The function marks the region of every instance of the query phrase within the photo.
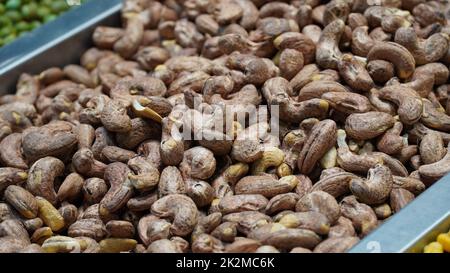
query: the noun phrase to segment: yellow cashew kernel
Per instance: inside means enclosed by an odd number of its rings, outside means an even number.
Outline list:
[[[440,243],[436,242],[433,242],[424,247],[424,253],[443,253],[443,247]]]
[[[437,238],[437,242],[441,244],[442,245],[445,252],[450,252],[450,234],[446,233],[441,233]]]
[[[287,164],[286,163],[282,163],[277,169],[277,174],[279,177],[283,177],[287,176],[292,175],[292,171],[291,167]]]
[[[44,241],[43,245],[42,243],[42,248],[43,248],[45,252],[50,253],[69,253],[67,252],[80,253],[81,251],[81,246],[79,240],[70,237],[64,236],[54,236]]]
[[[331,148],[331,149],[327,151],[327,152],[322,158],[320,161],[322,168],[326,169],[334,167],[337,165],[337,149],[334,147]]]
[[[277,167],[281,165],[283,163],[285,156],[284,152],[278,148],[274,147],[267,149],[263,152],[263,156],[259,159],[253,164],[252,172],[252,175],[258,175],[263,173],[270,167]]]
[[[36,200],[38,204],[39,212],[39,216],[47,226],[51,228],[52,231],[58,231],[62,229],[65,225],[64,219],[57,209],[53,206],[50,202],[43,198],[38,196]]]
[[[299,225],[297,217],[291,214],[286,214],[288,215],[285,215],[279,219],[279,224],[280,224],[287,228],[294,228],[298,226]]]
[[[144,98],[140,100],[142,101],[134,100],[132,104],[132,108],[134,112],[136,115],[144,118],[148,118],[160,123],[162,122],[162,117],[156,112],[150,108],[148,107],[143,106],[142,103],[146,104],[150,102],[150,100],[146,98]]]
[[[132,250],[136,247],[137,243],[137,241],[132,239],[110,238],[100,241],[100,252],[103,253],[114,253],[127,252]]]

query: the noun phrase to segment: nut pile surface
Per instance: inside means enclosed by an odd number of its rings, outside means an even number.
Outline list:
[[[79,64],[50,68],[37,75],[23,74],[18,81],[16,93],[0,97],[0,252],[270,252],[345,252],[450,170],[450,152],[447,147],[450,137],[449,65],[450,61],[448,13],[450,6],[446,1],[400,0],[269,1],[265,0],[198,0],[176,1],[127,0],[122,11],[122,28],[98,27],[93,34],[94,47],[84,53]],[[278,106],[279,132],[275,136],[269,122],[242,123],[237,119],[223,127],[208,127],[219,115],[216,109],[224,109],[233,116],[259,105]],[[204,138],[193,140],[179,138],[187,133]],[[195,124],[177,131],[178,124]]]

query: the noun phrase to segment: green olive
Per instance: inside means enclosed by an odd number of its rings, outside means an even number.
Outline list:
[[[22,17],[19,11],[14,10],[10,10],[5,13],[6,17],[7,17],[14,23],[18,22],[22,20]]]
[[[44,6],[39,6],[37,9],[37,16],[42,19],[51,14],[51,10],[48,7]]]
[[[31,4],[23,5],[21,8],[22,15],[25,19],[30,20],[34,19],[38,17],[37,11],[38,9],[38,5],[35,3],[29,3]]]
[[[0,29],[0,37],[4,38],[5,37],[14,32],[14,30],[12,26],[6,26]]]
[[[35,20],[34,22],[33,20],[30,24],[30,28],[31,30],[41,26],[43,24],[39,21]]]
[[[21,4],[21,0],[8,0],[5,5],[6,9],[9,10],[18,10],[20,7],[22,3]]]
[[[50,6],[54,0],[42,0],[40,1],[41,5],[45,6],[50,7]]]
[[[21,21],[19,22],[15,25],[17,32],[29,31],[30,29],[30,24],[24,21]]]
[[[12,24],[12,23],[11,19],[5,16],[0,16],[0,27],[11,26]]]
[[[69,7],[65,1],[57,0],[54,0],[50,6],[50,10],[51,9],[53,13],[59,13],[67,10]]]

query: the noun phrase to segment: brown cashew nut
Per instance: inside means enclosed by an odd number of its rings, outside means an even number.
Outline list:
[[[185,236],[191,233],[198,221],[198,210],[194,202],[188,197],[184,195],[176,194],[170,194],[156,201],[152,206],[151,210],[154,215],[164,218],[168,218],[172,220],[172,226],[170,227],[170,231],[173,235],[180,236]]]
[[[38,206],[34,196],[30,192],[19,186],[11,185],[4,191],[4,197],[6,201],[10,204],[24,217],[28,219],[31,219],[36,217],[38,213]]]
[[[329,149],[335,145],[337,132],[336,123],[332,120],[324,120],[314,125],[300,153],[298,158],[297,165],[301,173],[306,174],[310,173],[314,169],[315,165],[320,159]]]
[[[385,83],[394,77],[395,73],[394,69],[394,65],[392,63],[382,60],[375,60],[367,63],[367,69],[372,79],[377,83]]]
[[[368,171],[368,175],[366,180],[359,178],[353,178],[350,182],[350,189],[352,193],[356,196],[359,201],[370,205],[381,204],[388,198],[391,191],[393,187],[393,178],[390,170],[388,167],[381,165],[377,165]]]
[[[149,246],[152,242],[163,239],[168,239],[170,234],[170,230],[171,224],[167,220],[159,218],[153,215],[149,215],[142,217],[139,221],[137,229],[138,234],[144,245]]]
[[[27,189],[35,195],[41,196],[48,200],[50,203],[55,204],[57,203],[57,195],[54,186],[54,182],[57,177],[62,175],[64,170],[64,163],[58,159],[53,157],[44,157],[33,164],[30,169],[28,178],[27,183]]]
[[[17,133],[13,133],[5,137],[0,143],[0,157],[1,161],[5,164],[5,166],[22,169],[27,169],[28,166],[22,154],[22,134]]]
[[[440,160],[445,156],[446,152],[443,139],[439,133],[431,131],[424,136],[421,141],[419,146],[420,156],[422,161],[425,165],[434,163]]]
[[[108,165],[104,172],[104,176],[105,180],[110,184],[110,188],[103,198],[100,203],[99,209],[99,213],[101,216],[105,216],[115,212],[122,208],[126,204],[133,194],[133,186],[129,178],[131,172],[130,168],[126,165],[120,162],[116,162]]]
[[[352,114],[347,117],[345,124],[345,130],[348,135],[352,138],[356,140],[365,140],[374,138],[384,133],[385,131],[393,126],[396,120],[390,115],[386,113],[380,112],[367,112],[365,113],[358,113]]]
[[[449,116],[438,108],[436,108],[433,104],[433,103],[426,99],[423,99],[423,113],[421,118],[421,122],[428,127],[442,131],[446,131],[446,132],[450,131],[450,116]]]
[[[357,237],[336,237],[334,238],[329,238],[323,241],[314,248],[313,253],[344,253],[351,249],[356,244],[361,240]]]
[[[316,191],[309,193],[304,196],[300,199],[296,205],[295,212],[302,212],[313,211],[318,212],[322,214],[328,218],[330,224],[333,225],[337,221],[341,214],[339,206],[335,198],[329,194],[325,192],[321,191]]]
[[[287,80],[280,77],[276,77],[265,82],[263,89],[264,96],[270,105],[279,105],[279,117],[284,121],[292,123],[299,122],[305,119],[313,117],[319,118],[325,116],[328,110],[328,104],[325,100],[317,99],[313,99],[300,102],[294,101],[288,94],[292,94],[292,90]]]
[[[368,91],[374,86],[374,82],[366,69],[365,64],[353,56],[349,54],[343,54],[341,58],[338,62],[338,68],[340,75],[349,86],[355,90],[362,91]]]
[[[181,173],[177,167],[172,166],[168,166],[161,171],[158,187],[158,192],[160,197],[162,197],[171,194],[186,194],[186,185]]]
[[[104,127],[108,130],[112,132],[127,132],[131,130],[131,118],[127,114],[127,106],[124,101],[114,100],[109,100],[104,107],[100,115],[100,119]]]
[[[161,160],[165,165],[172,166],[178,165],[183,159],[184,149],[184,143],[180,132],[177,126],[182,123],[183,111],[184,107],[180,106],[181,107],[175,107],[169,115],[162,120],[162,133],[161,137],[160,150]]]
[[[362,95],[350,92],[327,92],[322,95],[322,99],[326,100],[330,105],[330,107],[340,112],[347,114],[359,113],[363,113],[371,111],[373,107],[370,102],[368,98]]]
[[[316,47],[315,43],[309,38],[305,35],[300,33],[294,32],[285,32],[276,38],[273,42],[275,47],[280,50],[293,49],[297,50],[298,52],[302,53],[305,64],[309,64],[314,62]]]
[[[438,180],[450,171],[450,149],[448,148],[447,147],[447,152],[445,156],[440,160],[436,162],[433,163],[420,166],[418,170],[421,176],[421,177],[434,181]]]
[[[127,164],[130,168],[135,174],[129,174],[128,177],[131,183],[135,189],[142,191],[146,191],[151,189],[158,185],[159,180],[160,176],[158,169],[152,164],[152,162],[145,158],[140,156],[129,159]]]
[[[330,228],[330,224],[328,218],[324,215],[318,212],[312,211],[302,212],[290,213],[283,216],[278,222],[284,226],[288,228],[299,228],[311,230],[317,234],[322,235],[327,235]]]
[[[414,90],[407,87],[392,85],[394,86],[386,86],[380,90],[380,98],[385,99],[394,103],[399,107],[397,111],[400,119],[403,123],[407,125],[411,125],[417,122],[421,118],[423,111],[423,103],[420,96]]]
[[[405,144],[405,139],[401,136],[400,135],[403,129],[403,124],[400,122],[395,122],[395,123],[392,128],[388,129],[383,135],[378,142],[377,145],[378,150],[389,155],[394,155],[400,153],[403,148],[408,144],[406,142]]]
[[[322,178],[311,187],[311,192],[318,191],[323,191],[331,195],[336,198],[343,196],[345,194],[349,193],[349,184],[352,179],[357,178],[354,174],[347,172],[343,171],[328,175]]]
[[[126,28],[121,37],[114,42],[113,47],[114,51],[118,53],[125,58],[130,57],[137,52],[143,38],[144,32],[144,27],[142,21],[135,16],[128,19]]]
[[[345,25],[344,21],[340,19],[336,19],[325,27],[321,34],[321,36],[317,46],[316,55],[316,61],[319,66],[326,69],[337,69],[339,61],[342,55],[338,45],[339,45],[339,41],[344,31]]]
[[[401,27],[396,31],[395,36],[395,42],[403,46],[409,50],[413,56],[417,65],[420,65],[434,62],[439,60],[444,57],[448,50],[449,44],[448,36],[444,36],[444,34],[438,33],[432,35],[425,40],[418,37],[414,29],[412,28]]]
[[[84,147],[75,153],[72,159],[72,163],[76,171],[82,175],[86,175],[90,177],[103,177],[106,166],[104,163],[95,159],[92,151]]]
[[[267,198],[271,198],[277,195],[287,193],[291,191],[296,187],[298,183],[298,179],[292,175],[283,177],[277,180],[269,176],[263,175],[258,176],[247,176],[239,180],[236,184],[234,188],[236,195],[245,194],[261,194]]]
[[[376,60],[382,60],[387,61],[393,64],[395,68],[397,76],[401,79],[406,79],[410,77],[414,72],[416,64],[413,55],[404,47],[396,43],[390,42],[381,42],[375,44],[370,50],[367,56],[368,62]]]
[[[335,70],[326,70],[320,73],[324,74],[315,74],[308,76],[311,78],[319,78],[308,83],[301,88],[298,93],[297,100],[301,102],[307,100],[315,98],[320,98],[324,94],[329,92],[340,93],[348,92],[348,89],[336,81],[339,79],[339,76],[335,77],[331,75],[326,75],[325,72],[328,71],[331,73]]]
[[[222,214],[227,214],[246,211],[261,211],[267,206],[268,202],[267,198],[260,194],[241,194],[239,195],[231,195],[223,197],[219,202],[219,209]]]
[[[378,226],[378,222],[377,217],[375,213],[371,207],[365,204],[358,202],[355,196],[346,196],[341,202],[340,208],[343,216],[351,220],[355,228],[358,232],[364,236],[368,234]]]
[[[210,178],[213,174],[216,168],[216,161],[212,152],[206,148],[200,147],[195,147],[185,151],[182,162],[180,164],[180,170],[185,177],[190,177],[196,179],[206,179]]]
[[[347,171],[352,172],[365,173],[371,168],[380,163],[383,163],[383,159],[381,156],[372,154],[356,154],[351,151],[346,141],[346,132],[340,128],[337,132],[337,143],[338,147],[337,152],[337,164],[342,168]]]
[[[193,200],[197,207],[204,207],[211,204],[214,198],[214,190],[212,186],[208,183],[204,181],[195,180],[191,179],[189,179],[185,182],[186,184],[186,195],[190,197]]]
[[[67,122],[61,121],[56,122],[50,123],[38,128],[32,128],[22,133],[22,145],[23,153],[29,162],[34,162],[40,158],[47,156],[63,157],[66,156],[69,151],[77,145],[77,137],[74,131],[73,125]]]

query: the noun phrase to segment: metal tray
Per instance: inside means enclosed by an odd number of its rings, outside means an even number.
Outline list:
[[[54,21],[41,27],[25,37],[18,39],[9,45],[0,49],[0,95],[14,92],[16,83],[21,73],[25,72],[35,74],[51,66],[63,66],[69,63],[78,63],[81,54],[92,45],[91,36],[96,26],[101,25],[116,26],[120,24],[120,16],[121,0],[93,0],[80,7],[66,13]],[[350,250],[351,253],[372,252],[420,252],[425,244],[435,239],[437,233],[445,231],[450,225],[450,175],[445,177],[428,189],[415,200],[364,239],[360,243]]]

